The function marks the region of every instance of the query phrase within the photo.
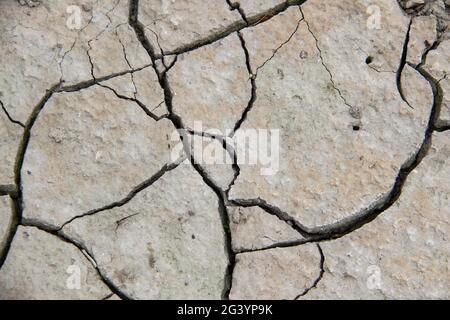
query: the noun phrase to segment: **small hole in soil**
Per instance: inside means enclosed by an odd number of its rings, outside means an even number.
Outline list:
[[[371,64],[373,61],[373,57],[372,56],[368,56],[366,59],[365,63],[366,61],[366,64],[370,65],[368,64]]]
[[[359,131],[360,130],[360,126],[359,125],[355,125],[351,128],[353,128],[353,131]]]

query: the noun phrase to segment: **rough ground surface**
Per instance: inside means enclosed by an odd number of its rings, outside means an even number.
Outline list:
[[[181,1],[9,0],[0,3],[0,299],[381,299],[450,298],[450,179],[450,2],[446,0],[403,1],[383,0],[243,0]],[[251,130],[279,130],[278,166],[268,173],[260,162],[238,161],[245,150],[233,146]],[[206,161],[222,157],[223,163]]]

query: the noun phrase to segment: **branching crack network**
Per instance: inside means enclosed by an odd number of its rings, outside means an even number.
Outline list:
[[[91,47],[87,52],[91,66],[92,79],[87,81],[67,86],[61,81],[49,89],[36,106],[25,124],[11,118],[4,104],[0,101],[3,111],[11,122],[24,128],[24,132],[16,160],[15,175],[15,186],[0,186],[0,195],[10,195],[14,202],[14,222],[8,236],[7,244],[0,258],[0,267],[3,265],[17,229],[19,225],[34,227],[49,233],[74,246],[88,256],[99,276],[112,292],[123,299],[131,299],[130,295],[113,283],[97,264],[94,255],[83,245],[65,235],[62,229],[75,220],[101,213],[117,207],[123,206],[133,199],[138,193],[151,186],[166,173],[177,168],[180,163],[187,159],[209,188],[217,195],[218,211],[226,239],[225,246],[229,261],[228,267],[224,276],[226,280],[223,290],[223,298],[229,297],[237,253],[248,253],[279,248],[292,247],[311,242],[316,243],[320,256],[319,274],[311,286],[294,298],[298,299],[308,294],[321,280],[325,272],[324,265],[326,258],[319,243],[344,236],[370,222],[391,207],[401,196],[403,186],[409,175],[422,161],[430,147],[433,132],[449,130],[448,124],[443,125],[438,123],[443,94],[439,79],[435,79],[423,67],[429,52],[439,47],[438,41],[425,51],[420,64],[412,67],[426,79],[433,91],[433,102],[424,137],[420,147],[402,166],[391,189],[382,198],[363,210],[336,223],[313,228],[303,225],[290,214],[262,199],[229,199],[229,192],[239,175],[240,170],[234,150],[228,139],[233,137],[247,118],[257,97],[257,74],[296,33],[301,23],[305,23],[309,32],[315,40],[321,63],[329,75],[332,85],[344,103],[353,111],[358,108],[349,104],[336,84],[329,68],[325,62],[318,40],[300,7],[306,0],[292,0],[286,1],[269,10],[253,16],[247,16],[239,4],[226,0],[231,10],[237,10],[241,16],[241,20],[214,34],[174,50],[163,52],[158,35],[139,21],[139,0],[130,0],[128,23],[135,33],[140,43],[153,63],[133,70],[127,56],[125,45],[118,36],[129,70],[98,78],[94,77],[94,65],[89,52]],[[135,102],[152,120],[168,119],[179,132],[185,155],[174,163],[166,164],[155,174],[132,189],[126,197],[108,205],[75,216],[57,228],[49,226],[42,222],[28,221],[22,218],[23,202],[21,169],[30,139],[31,131],[40,113],[54,93],[78,91],[96,85],[112,91],[118,98]],[[246,59],[246,65],[251,83],[251,97],[229,137],[216,136],[190,130],[185,127],[181,117],[174,112],[173,103],[173,93],[167,75],[176,62],[179,54],[194,50],[223,38],[235,32],[238,36]],[[282,221],[300,234],[298,240],[275,243],[258,249],[235,252],[231,245],[230,223],[227,208],[231,206],[248,207],[258,207]],[[284,11],[291,6],[299,6],[302,16],[296,27],[287,39],[278,46],[264,63],[254,69],[241,30],[261,23]],[[199,135],[218,140],[226,151],[233,156],[233,164],[234,178],[224,191],[220,188],[201,165],[196,162],[187,135]],[[152,66],[164,95],[164,101],[151,110],[143,103],[136,98],[137,89],[134,82],[133,73]],[[134,98],[125,96],[102,82],[130,73],[135,90]],[[406,58],[411,26],[410,22],[397,75],[398,90],[404,101],[408,103],[401,86],[401,73],[407,63]],[[158,54],[147,37],[145,30],[150,30],[156,39],[159,49]],[[166,105],[168,113],[158,117],[152,111],[162,104]],[[175,56],[170,64],[166,64],[165,57]],[[62,58],[60,65],[71,48]]]

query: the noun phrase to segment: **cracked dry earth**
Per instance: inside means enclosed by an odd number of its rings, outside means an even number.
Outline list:
[[[450,298],[450,132],[450,70],[449,1],[339,0],[196,0],[26,1],[0,0],[0,158],[0,299],[395,299]],[[279,169],[272,175],[261,175],[261,165],[238,164],[235,156],[229,165],[202,164],[192,146],[195,140],[206,139],[229,152],[237,135],[245,129],[280,129]],[[72,30],[67,25],[72,4],[79,8],[81,26]],[[208,133],[211,129],[230,130],[228,136]],[[69,285],[77,274],[79,287]],[[195,129],[201,120],[202,130]]]

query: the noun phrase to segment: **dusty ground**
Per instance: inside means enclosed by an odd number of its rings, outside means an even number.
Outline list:
[[[0,8],[0,299],[347,299],[450,298],[450,72],[449,1],[339,0],[192,0],[186,1],[2,0]]]

